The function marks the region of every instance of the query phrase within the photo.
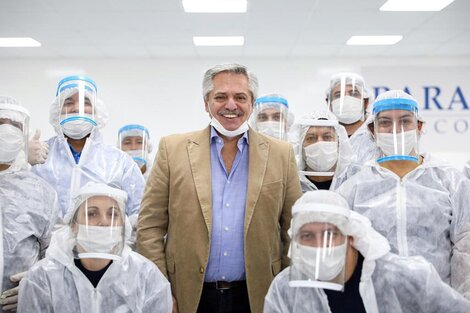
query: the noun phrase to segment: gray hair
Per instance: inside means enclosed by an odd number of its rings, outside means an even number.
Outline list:
[[[248,71],[247,67],[242,65],[233,63],[234,64],[222,64],[216,65],[206,71],[204,75],[203,82],[203,92],[204,100],[207,101],[208,95],[213,89],[213,78],[218,74],[224,72],[232,73],[237,74],[242,74],[246,76],[248,80],[249,89],[251,93],[252,99],[252,104],[254,104],[258,94],[258,80],[256,76],[252,73]]]

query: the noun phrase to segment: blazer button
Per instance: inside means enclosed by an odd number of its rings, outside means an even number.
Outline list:
[[[200,267],[200,272],[201,274],[204,273],[204,267]]]

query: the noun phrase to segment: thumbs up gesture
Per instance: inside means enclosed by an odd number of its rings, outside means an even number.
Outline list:
[[[29,140],[28,151],[28,162],[32,165],[41,164],[45,163],[46,160],[48,155],[49,149],[48,143],[40,141],[41,131],[37,128],[36,131],[34,135],[30,141]]]

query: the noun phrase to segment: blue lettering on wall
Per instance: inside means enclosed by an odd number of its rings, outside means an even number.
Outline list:
[[[468,110],[469,108],[467,104],[466,100],[459,86],[458,85],[452,97],[451,101],[449,105],[448,110],[452,110],[452,107],[454,103],[461,103],[464,110]]]
[[[432,100],[438,110],[442,110],[442,107],[437,98],[440,94],[441,93],[441,89],[439,87],[435,86],[423,86],[424,92],[424,110],[430,110],[430,100]]]

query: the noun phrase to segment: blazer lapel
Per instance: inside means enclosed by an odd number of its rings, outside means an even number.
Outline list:
[[[212,222],[212,205],[211,174],[210,151],[210,126],[202,131],[195,134],[192,138],[188,138],[187,147],[188,155],[192,173],[192,175],[205,222],[208,229],[208,233],[211,234]]]
[[[246,204],[245,213],[245,222],[244,233],[246,235],[261,189],[263,183],[266,170],[269,151],[269,143],[250,128],[249,133],[249,156],[248,183]]]

